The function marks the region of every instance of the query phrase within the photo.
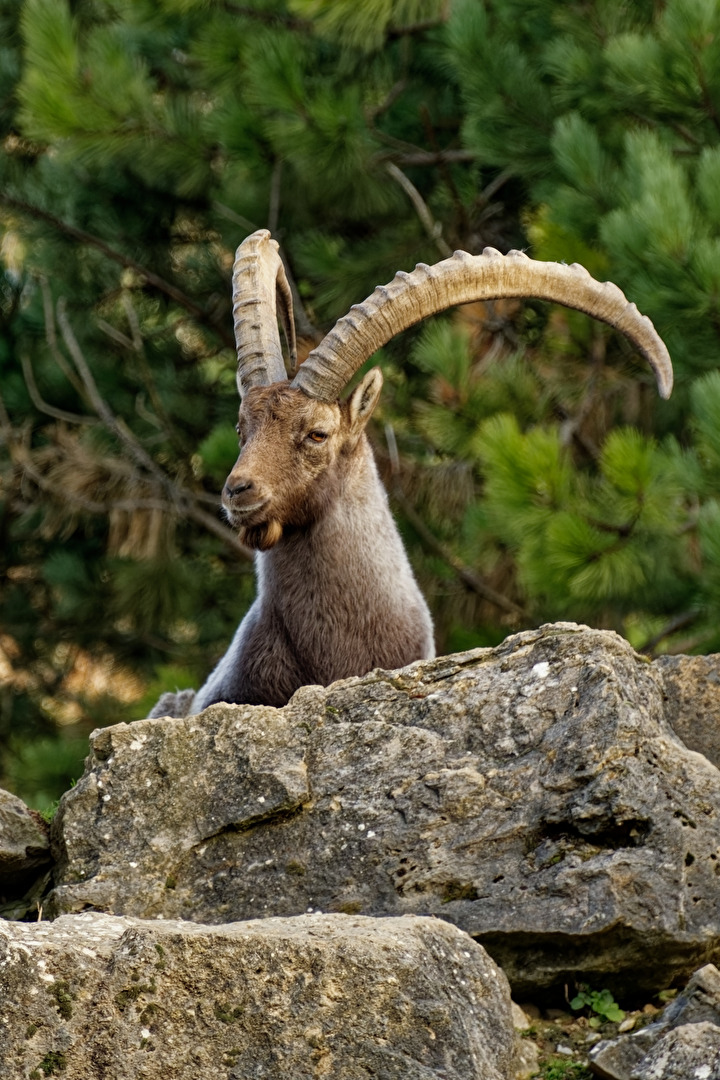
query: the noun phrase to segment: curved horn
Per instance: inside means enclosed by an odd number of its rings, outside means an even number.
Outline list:
[[[237,371],[237,385],[241,396],[252,386],[265,385],[287,379],[277,324],[277,301],[280,301],[280,312],[293,370],[296,362],[296,350],[291,293],[277,243],[264,228],[255,232],[246,238],[237,249],[233,270],[233,318],[238,362]]]
[[[599,283],[581,265],[534,261],[518,250],[504,255],[492,248],[485,248],[482,255],[475,256],[457,250],[452,257],[432,266],[420,264],[410,273],[400,271],[388,285],[378,286],[368,298],[340,319],[300,367],[292,383],[312,397],[328,402],[337,400],[343,388],[366,359],[399,332],[427,317],[455,305],[480,300],[515,297],[531,297],[556,302],[582,311],[620,330],[647,360],[655,373],[660,396],[669,398],[673,382],[672,364],[667,349],[648,318],[640,314],[613,282]]]

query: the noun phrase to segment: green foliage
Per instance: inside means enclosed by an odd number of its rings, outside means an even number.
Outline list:
[[[52,816],[60,796],[73,785],[83,772],[84,760],[88,753],[88,739],[43,738],[36,741],[26,741],[16,737],[11,745],[12,752],[7,761],[4,783],[16,791],[22,792],[23,797],[31,805],[45,814],[48,819]]]
[[[161,695],[167,692],[176,692],[185,688],[197,686],[203,677],[203,672],[195,670],[189,667],[175,664],[162,664],[155,669],[154,676],[147,685],[143,696],[136,705],[138,716],[145,716],[150,711]]]
[[[66,1055],[62,1052],[56,1051],[52,1051],[45,1054],[37,1069],[34,1069],[30,1074],[31,1080],[35,1080],[35,1077],[46,1076],[52,1076],[65,1071],[67,1067],[67,1060]]]
[[[576,1062],[555,1060],[542,1066],[540,1070],[534,1074],[537,1080],[592,1080],[592,1074],[586,1067]]]
[[[363,50],[378,49],[384,42],[385,36],[390,26],[401,26],[427,20],[439,19],[443,6],[442,0],[365,0],[361,5],[354,0],[291,0],[291,9],[308,18],[314,19],[320,32],[338,40],[346,45]]]
[[[237,452],[229,271],[233,250],[249,231],[269,225],[278,237],[302,305],[301,336],[311,339],[396,271],[439,259],[441,250],[521,247],[537,258],[582,262],[596,277],[613,279],[654,321],[672,353],[678,380],[670,403],[658,403],[649,371],[622,339],[583,316],[539,303],[475,305],[409,330],[381,351],[385,388],[373,432],[383,476],[392,476],[400,523],[435,618],[438,650],[497,642],[509,630],[563,616],[615,628],[637,646],[703,651],[720,650],[720,314],[720,8],[710,0],[595,0],[578,6],[554,0],[375,0],[370,4],[315,0],[253,0],[240,6],[176,0],[108,4],[101,0],[0,0],[0,605],[0,773],[4,782],[46,806],[79,766],[51,766],[98,724],[143,715],[154,694],[198,682],[216,661],[253,594],[252,569],[224,531],[216,497]],[[474,573],[508,602],[499,606],[467,588]],[[412,200],[389,163],[412,184]],[[26,746],[56,747],[31,757]]]
[[[230,470],[238,452],[238,435],[230,422],[218,424],[199,445],[197,455],[203,469],[217,485],[221,486]]]
[[[718,492],[720,483],[720,371],[715,371],[695,381],[691,389],[691,405],[699,456],[705,477],[713,492]]]
[[[588,1008],[594,1015],[590,1016],[588,1023],[590,1027],[596,1028],[606,1021],[621,1022],[625,1017],[625,1013],[616,1003],[611,993],[607,990],[596,991],[590,990],[587,986],[581,985],[577,994],[570,1003],[572,1009],[577,1010]]]

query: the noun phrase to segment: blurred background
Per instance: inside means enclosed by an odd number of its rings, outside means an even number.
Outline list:
[[[280,242],[294,288],[302,356],[350,306],[401,269],[444,258],[455,249],[522,248],[535,258],[581,262],[599,279],[612,279],[651,317],[673,356],[677,383],[669,403],[658,400],[650,370],[617,334],[577,313],[535,302],[469,305],[405,332],[372,360],[384,368],[385,388],[370,434],[413,564],[434,614],[439,652],[496,643],[515,630],[562,618],[616,630],[647,654],[720,651],[720,5],[710,0],[294,0],[0,0],[0,784],[45,812],[81,772],[89,732],[95,727],[143,717],[162,690],[201,684],[253,597],[253,566],[221,519],[218,494],[237,453],[230,277],[234,248],[253,229],[269,227]]]

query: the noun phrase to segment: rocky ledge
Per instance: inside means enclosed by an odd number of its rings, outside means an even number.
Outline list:
[[[52,830],[57,882],[46,910],[58,915],[87,909],[148,919],[180,919],[212,924],[321,911],[371,915],[433,915],[455,924],[485,946],[521,996],[576,981],[637,993],[665,987],[720,955],[720,771],[706,756],[688,748],[672,727],[691,707],[677,664],[650,663],[614,633],[561,623],[513,636],[500,645],[298,692],[284,709],[218,705],[188,719],[153,719],[96,731],[83,778],[63,799]],[[713,712],[704,688],[704,715]]]

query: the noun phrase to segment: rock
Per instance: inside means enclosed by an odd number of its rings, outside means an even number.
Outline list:
[[[524,1038],[520,1035],[531,1027],[531,1021],[523,1009],[511,1000],[512,1022],[518,1036],[516,1042],[514,1080],[528,1080],[537,1073],[539,1065],[539,1052],[536,1043],[528,1038]]]
[[[662,673],[667,701],[667,717],[676,733],[691,750],[701,753],[720,768],[720,654],[707,656],[665,656],[655,661],[654,666]]]
[[[632,1033],[610,1040],[603,1040],[590,1047],[588,1054],[589,1063],[593,1072],[605,1080],[629,1080],[635,1068],[639,1066],[665,1029],[660,1027],[653,1029],[652,1025]]]
[[[518,1038],[515,1054],[515,1062],[512,1075],[514,1080],[529,1080],[537,1075],[539,1070],[539,1051],[537,1045],[529,1039]]]
[[[707,1022],[680,1026],[670,1031],[656,1043],[630,1075],[630,1080],[720,1080],[720,1027]]]
[[[589,1051],[589,1059],[592,1070],[606,1080],[720,1080],[720,973],[714,965],[710,964],[695,972],[684,990],[650,1025],[631,1034],[600,1042]]]
[[[31,810],[16,796],[0,788],[0,917],[11,918],[20,918],[35,908],[48,881],[48,873],[51,861],[48,827],[39,814]]]
[[[560,624],[514,635],[496,649],[481,649],[297,692],[286,708],[214,705],[198,716],[117,725],[94,733],[85,775],[63,799],[53,827],[58,872],[50,910],[56,913],[93,909],[148,918],[179,918],[211,923],[320,910],[379,915],[436,914],[471,933],[504,969],[519,996],[577,981],[606,987],[614,993],[654,991],[719,955],[720,771],[677,739],[665,715],[663,674],[614,633]]]
[[[698,1023],[707,1021],[720,1026],[720,972],[714,964],[707,964],[693,974],[684,990],[668,1004],[656,1022],[668,1027]]]
[[[0,1080],[60,1075],[77,1080],[168,1080],[224,1079],[311,1080],[322,1076],[361,1080],[373,1075],[388,1080],[513,1080],[514,1038],[507,981],[488,956],[461,931],[439,920],[405,917],[380,920],[340,915],[271,919],[211,927],[176,921],[147,921],[90,913],[63,917],[50,924],[0,924],[0,993],[3,1021],[0,1025]]]
[[[514,1028],[518,1031],[522,1031],[527,1029],[532,1025],[529,1018],[522,1008],[514,1002],[511,1002],[512,1018]]]

